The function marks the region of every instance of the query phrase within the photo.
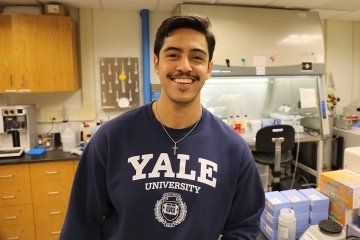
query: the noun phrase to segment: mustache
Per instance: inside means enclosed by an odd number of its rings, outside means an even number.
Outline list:
[[[178,72],[174,73],[169,73],[167,74],[167,78],[173,79],[178,78],[189,78],[194,81],[199,81],[200,79],[201,78],[197,75],[196,75],[189,73]]]

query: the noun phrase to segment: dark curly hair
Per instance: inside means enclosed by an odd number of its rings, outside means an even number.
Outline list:
[[[194,15],[176,15],[178,16],[173,16],[164,20],[160,26],[157,31],[155,40],[154,45],[154,53],[158,58],[161,49],[163,45],[165,37],[168,37],[171,32],[177,29],[182,28],[189,28],[195,30],[204,34],[207,42],[209,55],[209,61],[213,60],[212,59],[215,46],[215,38],[212,32],[210,31],[211,23],[208,18],[206,18]]]

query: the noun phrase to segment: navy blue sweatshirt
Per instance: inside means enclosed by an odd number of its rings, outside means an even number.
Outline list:
[[[255,239],[259,233],[259,219],[264,206],[264,191],[250,150],[245,141],[222,121],[205,109],[199,123],[191,134],[179,143],[175,156],[173,149],[174,144],[169,138],[151,110],[151,103],[123,114],[105,123],[96,133],[86,147],[79,163],[74,180],[67,214],[61,234],[60,240],[217,240],[221,234],[223,240],[248,239]],[[177,140],[182,138],[191,128],[181,130],[167,129],[171,137]]]

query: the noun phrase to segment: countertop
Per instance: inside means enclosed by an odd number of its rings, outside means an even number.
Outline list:
[[[4,164],[23,163],[29,163],[36,162],[51,161],[76,160],[80,159],[80,155],[70,154],[72,153],[62,151],[62,149],[55,149],[53,150],[49,150],[45,152],[42,156],[34,157],[27,156],[24,152],[20,157],[1,157],[0,160],[0,164]]]

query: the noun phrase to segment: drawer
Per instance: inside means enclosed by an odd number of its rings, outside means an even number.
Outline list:
[[[0,189],[0,207],[2,206],[19,205],[24,204],[28,204],[32,203],[31,190],[30,184],[25,184],[21,185],[13,185],[1,186]]]
[[[34,203],[57,201],[68,202],[70,193],[71,184],[70,180],[65,182],[46,183],[38,184],[32,184],[33,202]]]
[[[6,227],[0,227],[0,240],[10,240],[14,239],[19,240],[35,240],[35,229],[33,224],[29,224],[27,225],[22,225]]]
[[[32,204],[28,204],[26,205],[8,206],[4,207],[0,207],[0,227],[6,226],[10,226],[27,224],[31,224],[34,222],[33,213],[33,208]]]
[[[63,223],[63,221],[53,221],[49,222],[45,222],[37,223],[35,224],[36,238],[38,240],[58,240],[60,235]]]
[[[31,182],[34,183],[46,183],[51,182],[68,181],[72,181],[74,174],[73,165],[73,161],[62,161],[60,162],[55,162],[47,163],[49,162],[36,163],[32,163],[30,166],[30,172]]]
[[[18,184],[24,183],[28,183],[30,180],[29,169],[29,165],[27,164],[12,164],[10,165],[1,165],[0,168],[0,186]]]
[[[61,202],[56,202],[40,203],[34,204],[34,215],[35,223],[38,223],[44,221],[51,221],[58,220],[62,221],[64,220],[67,209],[67,203],[60,201]]]

